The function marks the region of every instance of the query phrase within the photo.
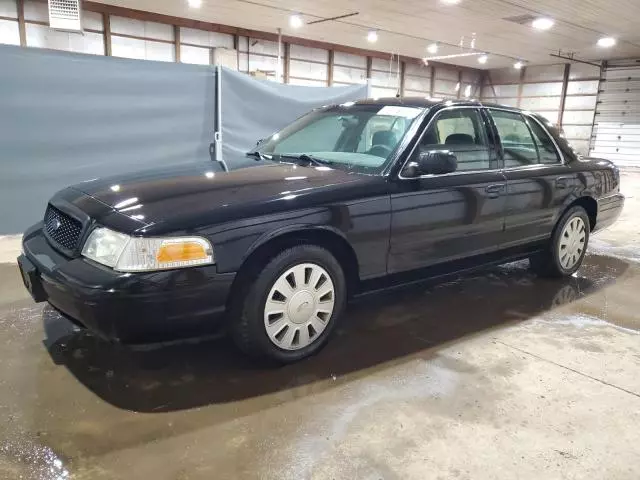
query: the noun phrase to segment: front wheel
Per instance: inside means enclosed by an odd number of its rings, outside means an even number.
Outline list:
[[[253,356],[265,357],[284,363],[294,362],[313,354],[325,344],[343,311],[346,299],[346,283],[342,268],[330,252],[316,245],[300,245],[283,251],[269,261],[238,301],[242,303],[238,317],[232,319],[231,329],[235,342],[244,352]]]
[[[588,244],[590,232],[589,218],[585,210],[580,206],[575,206],[568,210],[559,220],[549,244],[546,250],[530,258],[530,266],[539,276],[554,277],[560,277],[569,276],[576,272],[580,267],[584,258]]]

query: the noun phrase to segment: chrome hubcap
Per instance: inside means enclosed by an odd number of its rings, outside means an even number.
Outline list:
[[[331,317],[335,303],[335,294],[334,285],[327,271],[318,265],[310,263],[305,263],[294,266],[283,273],[273,284],[266,301],[264,311],[264,324],[269,339],[280,348],[288,350],[296,350],[306,347],[315,341],[326,328]]]
[[[585,248],[586,236],[586,226],[583,220],[579,217],[573,217],[565,226],[560,237],[559,254],[560,263],[565,270],[570,270],[578,263]]]

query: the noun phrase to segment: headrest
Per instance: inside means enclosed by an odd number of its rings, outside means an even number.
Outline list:
[[[471,145],[475,144],[474,138],[471,135],[459,133],[455,133],[448,136],[445,141],[445,144],[462,145]]]
[[[379,131],[373,134],[372,139],[372,145],[386,145],[392,147],[397,143],[396,137],[394,133],[389,130],[384,131]]]

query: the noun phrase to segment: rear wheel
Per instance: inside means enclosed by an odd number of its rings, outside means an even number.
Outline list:
[[[238,299],[238,315],[232,320],[231,329],[235,342],[244,352],[253,356],[266,357],[284,363],[293,362],[313,354],[325,344],[344,308],[346,297],[346,283],[341,266],[328,250],[314,245],[302,245],[285,250],[271,259]]]
[[[576,272],[580,267],[584,258],[588,244],[590,231],[590,226],[588,215],[582,206],[575,206],[568,210],[559,220],[549,244],[546,250],[530,258],[530,266],[539,276],[556,277],[569,276]]]

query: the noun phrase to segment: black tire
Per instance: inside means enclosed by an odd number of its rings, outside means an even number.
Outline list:
[[[587,250],[590,233],[590,223],[589,218],[584,208],[580,206],[574,206],[565,212],[556,225],[552,237],[544,251],[529,258],[531,268],[538,276],[556,278],[570,276],[578,270],[581,265]],[[585,240],[583,248],[576,263],[569,268],[565,268],[561,262],[561,248],[560,244],[562,235],[566,226],[576,217],[580,218],[586,227],[584,233]]]
[[[270,359],[280,363],[292,363],[312,355],[323,347],[334,330],[346,304],[346,281],[341,265],[329,251],[316,245],[300,245],[286,249],[268,261],[259,274],[243,286],[235,300],[230,320],[230,330],[235,343],[245,353],[253,357]],[[301,263],[312,263],[320,266],[330,275],[334,288],[334,306],[325,328],[310,344],[297,350],[287,350],[279,347],[269,338],[265,326],[264,311],[267,298],[275,282],[289,269]]]

